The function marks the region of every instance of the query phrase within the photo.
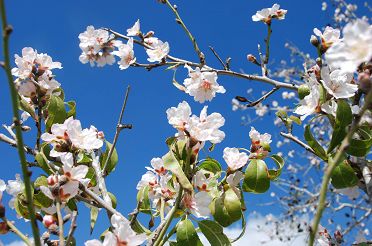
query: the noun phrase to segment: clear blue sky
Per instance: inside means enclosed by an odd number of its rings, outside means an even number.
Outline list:
[[[164,140],[175,132],[167,122],[165,110],[186,99],[191,105],[194,113],[198,114],[203,105],[193,102],[192,98],[174,88],[171,82],[173,72],[162,69],[155,69],[150,72],[137,68],[120,71],[117,65],[95,68],[80,63],[78,59],[80,53],[78,36],[89,24],[98,27],[108,27],[124,33],[139,17],[143,31],[153,30],[160,39],[169,42],[172,55],[196,61],[196,56],[188,39],[179,25],[175,23],[173,13],[165,6],[154,0],[118,1],[6,1],[8,20],[15,28],[11,38],[11,54],[20,53],[23,47],[30,46],[41,52],[50,54],[54,60],[62,63],[64,69],[55,71],[58,81],[62,84],[67,100],[77,100],[77,117],[85,128],[94,124],[99,130],[103,130],[108,140],[112,140],[125,89],[129,83],[132,87],[124,121],[133,124],[134,129],[123,131],[117,147],[120,160],[115,172],[107,179],[108,189],[116,195],[119,202],[118,209],[127,215],[135,206],[136,185],[152,157],[163,156],[166,151]],[[211,45],[224,57],[230,56],[232,69],[253,73],[259,72],[254,65],[247,62],[246,55],[252,53],[256,54],[257,43],[262,42],[266,31],[265,24],[252,22],[251,17],[258,9],[271,6],[274,2],[270,0],[228,1],[217,0],[211,1],[190,0],[188,1],[174,1],[188,26],[193,33],[206,56],[208,65],[219,67],[218,63],[207,47]],[[322,0],[309,1],[277,1],[288,13],[285,20],[273,22],[272,49],[272,60],[278,62],[289,55],[289,51],[284,48],[284,43],[290,41],[307,52],[314,52],[308,41],[314,27],[320,28],[328,23],[329,16],[320,10]],[[249,147],[248,127],[242,126],[240,118],[242,113],[231,111],[231,99],[237,95],[244,95],[247,89],[253,88],[258,97],[261,90],[271,88],[260,83],[220,76],[219,81],[227,90],[226,95],[219,95],[209,104],[209,112],[220,112],[227,120],[223,128],[227,137],[215,150],[211,155],[222,161],[222,151],[225,146]],[[0,178],[6,180],[14,178],[14,174],[20,172],[16,150],[0,142]],[[7,123],[11,121],[10,101],[3,71],[0,75],[0,123]],[[264,195],[247,195],[247,205],[249,212],[257,208],[263,214],[270,212],[279,213],[278,208],[256,207],[257,204],[271,199],[268,193]],[[81,207],[77,237],[79,246],[89,236],[88,209]],[[274,133],[273,117],[268,117],[253,124],[260,131]],[[106,215],[101,213],[93,236],[99,235],[108,225]],[[134,47],[138,62],[145,62],[144,50],[140,47]],[[15,236],[7,235],[0,238],[4,243],[14,240]],[[176,76],[181,83],[186,75],[182,68]],[[24,135],[29,142],[33,136],[33,132]],[[15,220],[14,213],[9,213],[11,218]],[[363,1],[357,1],[361,7]],[[254,115],[253,109],[249,114]],[[271,191],[278,191],[273,187]]]

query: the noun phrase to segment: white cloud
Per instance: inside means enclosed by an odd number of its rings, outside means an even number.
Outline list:
[[[3,246],[28,246],[22,241],[14,241],[8,244],[6,244]],[[0,242],[0,246],[4,245]]]
[[[267,223],[268,219],[261,215],[250,215],[247,220],[247,226],[246,231],[243,237],[233,244],[233,246],[261,245],[270,246],[285,246],[292,245],[301,246],[306,245],[307,232],[300,233],[302,234],[297,233],[297,225],[302,222],[309,221],[305,216],[294,223],[285,222],[277,224],[272,222],[277,221],[277,219],[275,216],[271,216],[272,223]],[[236,238],[241,232],[241,227],[230,227],[224,229],[225,234],[230,238]],[[280,241],[279,236],[275,235],[276,227],[280,226],[281,236],[286,239],[290,236],[293,239],[289,241]],[[200,239],[204,245],[210,245],[204,236],[200,235]]]

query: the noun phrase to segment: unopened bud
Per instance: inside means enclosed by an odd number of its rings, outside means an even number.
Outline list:
[[[104,139],[105,137],[104,132],[103,131],[99,131],[97,134],[98,139]]]
[[[6,210],[3,204],[0,204],[0,218],[6,217],[5,216],[5,214]]]
[[[305,98],[306,96],[310,94],[310,89],[307,85],[303,84],[299,86],[298,89],[298,93],[299,97],[301,100]]]
[[[148,224],[148,227],[151,228],[154,226],[154,219],[152,216]]]
[[[52,225],[56,223],[56,221],[54,217],[55,216],[49,215],[45,215],[43,218],[43,223],[46,228],[48,228]]]
[[[9,228],[7,224],[5,223],[7,222],[0,222],[0,235],[5,234],[9,232]]]
[[[58,183],[58,177],[55,175],[51,175],[47,178],[47,182],[49,186],[53,186]]]
[[[144,37],[145,38],[149,38],[153,36],[154,35],[154,31],[150,31],[146,33]]]
[[[310,42],[313,46],[318,47],[319,46],[319,42],[318,38],[314,35],[311,35]]]
[[[247,55],[247,60],[253,63],[256,63],[257,61],[256,57],[254,55],[250,54]]]

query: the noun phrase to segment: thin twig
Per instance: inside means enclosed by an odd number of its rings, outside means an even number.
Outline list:
[[[178,12],[177,7],[171,4],[169,0],[165,0],[166,3],[169,7],[174,13],[176,15],[176,19],[177,23],[181,25],[184,30],[187,34],[189,38],[193,44],[195,50],[199,58],[200,64],[203,65],[204,65],[205,61],[205,57],[204,55],[199,48],[195,38],[189,30],[183,21]]]
[[[16,147],[16,148],[18,147],[17,142],[13,139],[10,138],[3,134],[0,134],[0,141],[4,142],[12,146],[12,147]],[[29,154],[33,155],[37,155],[36,154],[35,150],[30,147],[29,147],[25,145],[22,147],[24,147],[24,151]]]
[[[0,7],[2,22],[3,49],[4,59],[4,68],[7,76],[10,92],[12,104],[13,116],[13,121],[15,125],[16,135],[17,147],[22,169],[22,174],[25,186],[25,190],[27,203],[27,207],[30,215],[30,222],[32,229],[34,239],[35,246],[40,246],[40,236],[38,227],[35,216],[35,212],[33,203],[31,186],[30,173],[27,164],[25,155],[24,146],[19,114],[18,109],[19,102],[18,101],[18,93],[17,93],[11,72],[10,62],[9,47],[9,38],[12,31],[12,27],[7,23],[5,5],[4,0],[0,0]]]
[[[310,152],[315,155],[316,155],[315,152],[310,146],[303,142],[293,135],[289,133],[280,132],[280,135],[290,140],[291,140],[296,143],[300,146],[304,148],[306,150]]]
[[[64,225],[62,216],[61,211],[61,206],[60,201],[57,201],[56,203],[57,217],[58,221],[59,237],[59,244],[60,246],[64,246],[65,245],[64,236],[64,232],[63,227]]]
[[[226,65],[218,54],[212,46],[209,46],[210,49],[215,56],[221,64],[223,66],[224,70],[228,70],[227,66]]]
[[[66,245],[69,246],[72,241],[74,232],[75,232],[77,225],[76,226],[77,211],[75,211],[77,210],[73,211],[72,215],[70,228],[68,234],[67,240],[66,241]]]
[[[246,107],[253,107],[267,99],[268,97],[276,91],[279,90],[279,87],[274,87],[273,89],[266,93],[260,98],[255,101],[251,102],[247,104],[246,103]]]
[[[123,103],[119,117],[114,138],[112,145],[110,149],[102,170],[103,170],[103,175],[104,177],[108,175],[107,170],[109,161],[112,155],[119,137],[121,130],[125,128],[130,128],[128,127],[123,127],[122,121],[126,106],[130,90],[130,86],[128,84],[125,95]]]
[[[347,228],[342,232],[342,235],[344,235],[348,233],[356,226],[363,222],[363,220],[367,219],[372,212],[372,209],[369,209],[367,212],[354,223]]]
[[[0,218],[4,221],[11,230],[13,232],[20,237],[20,239],[29,246],[33,246],[32,245],[30,241],[29,238],[20,231],[18,229],[13,223],[6,219],[8,218],[5,217]]]

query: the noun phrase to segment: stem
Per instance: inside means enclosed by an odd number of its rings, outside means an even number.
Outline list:
[[[156,246],[160,245],[164,236],[172,221],[174,216],[177,209],[180,204],[183,192],[182,186],[180,189],[174,205],[171,210],[167,215],[165,219],[165,222],[159,225],[160,231],[158,235],[154,237],[155,241],[153,245]]]
[[[60,201],[57,201],[56,204],[57,216],[58,220],[59,234],[59,244],[60,246],[64,246],[65,244],[64,238],[63,225],[63,220],[61,212]]]
[[[328,166],[323,177],[319,198],[319,202],[316,213],[310,233],[309,246],[314,245],[315,237],[317,233],[319,224],[322,216],[322,214],[325,208],[325,203],[328,187],[329,182],[332,174],[334,170],[343,158],[343,154],[354,134],[358,129],[361,118],[367,110],[369,105],[372,100],[372,92],[368,92],[370,93],[365,97],[365,102],[357,118],[357,120],[351,128],[346,136],[343,140],[334,157],[335,158],[329,158]]]
[[[267,64],[268,64],[270,53],[270,40],[272,31],[271,26],[271,24],[267,24],[268,30],[267,37],[265,41],[266,45],[266,51],[264,63]]]
[[[2,219],[12,231],[22,239],[28,246],[32,246],[31,241],[30,243],[29,238],[20,231],[18,229],[12,222],[8,221],[6,217],[2,217]]]
[[[130,86],[128,86],[125,95],[124,100],[119,117],[118,121],[114,138],[112,145],[105,162],[103,167],[102,172],[104,177],[107,176],[107,172],[108,164],[109,160],[110,160],[114,150],[119,137],[119,135],[122,129],[127,128],[131,129],[131,125],[122,125],[122,120],[126,106],[130,90]]]
[[[18,101],[18,94],[16,90],[11,72],[10,64],[9,47],[9,38],[12,28],[7,23],[5,7],[4,0],[0,0],[0,7],[2,23],[3,37],[4,68],[6,73],[11,96],[13,115],[13,119],[15,127],[17,140],[17,147],[22,169],[22,174],[25,186],[25,190],[27,203],[27,207],[30,215],[30,220],[34,239],[35,246],[41,246],[40,241],[39,230],[37,225],[33,203],[31,185],[30,176],[31,174],[28,169],[26,160],[21,127],[18,109],[19,102]]]
[[[199,58],[201,64],[203,65],[205,62],[205,57],[204,55],[199,48],[195,38],[194,37],[185,24],[179,14],[177,10],[169,1],[170,0],[166,0],[166,2],[167,4],[174,13],[176,15],[176,19],[177,23],[181,25],[184,30],[187,34],[189,38],[193,44],[193,46]]]
[[[69,246],[72,241],[74,232],[75,232],[77,225],[76,226],[77,211],[75,211],[77,210],[73,211],[72,216],[70,228],[66,242],[66,245]]]
[[[37,100],[38,104],[37,111],[38,109],[38,115],[36,123],[37,130],[36,147],[38,151],[40,151],[40,147],[41,131],[41,127],[42,113],[41,102],[40,87],[38,86],[37,85],[38,102]]]

